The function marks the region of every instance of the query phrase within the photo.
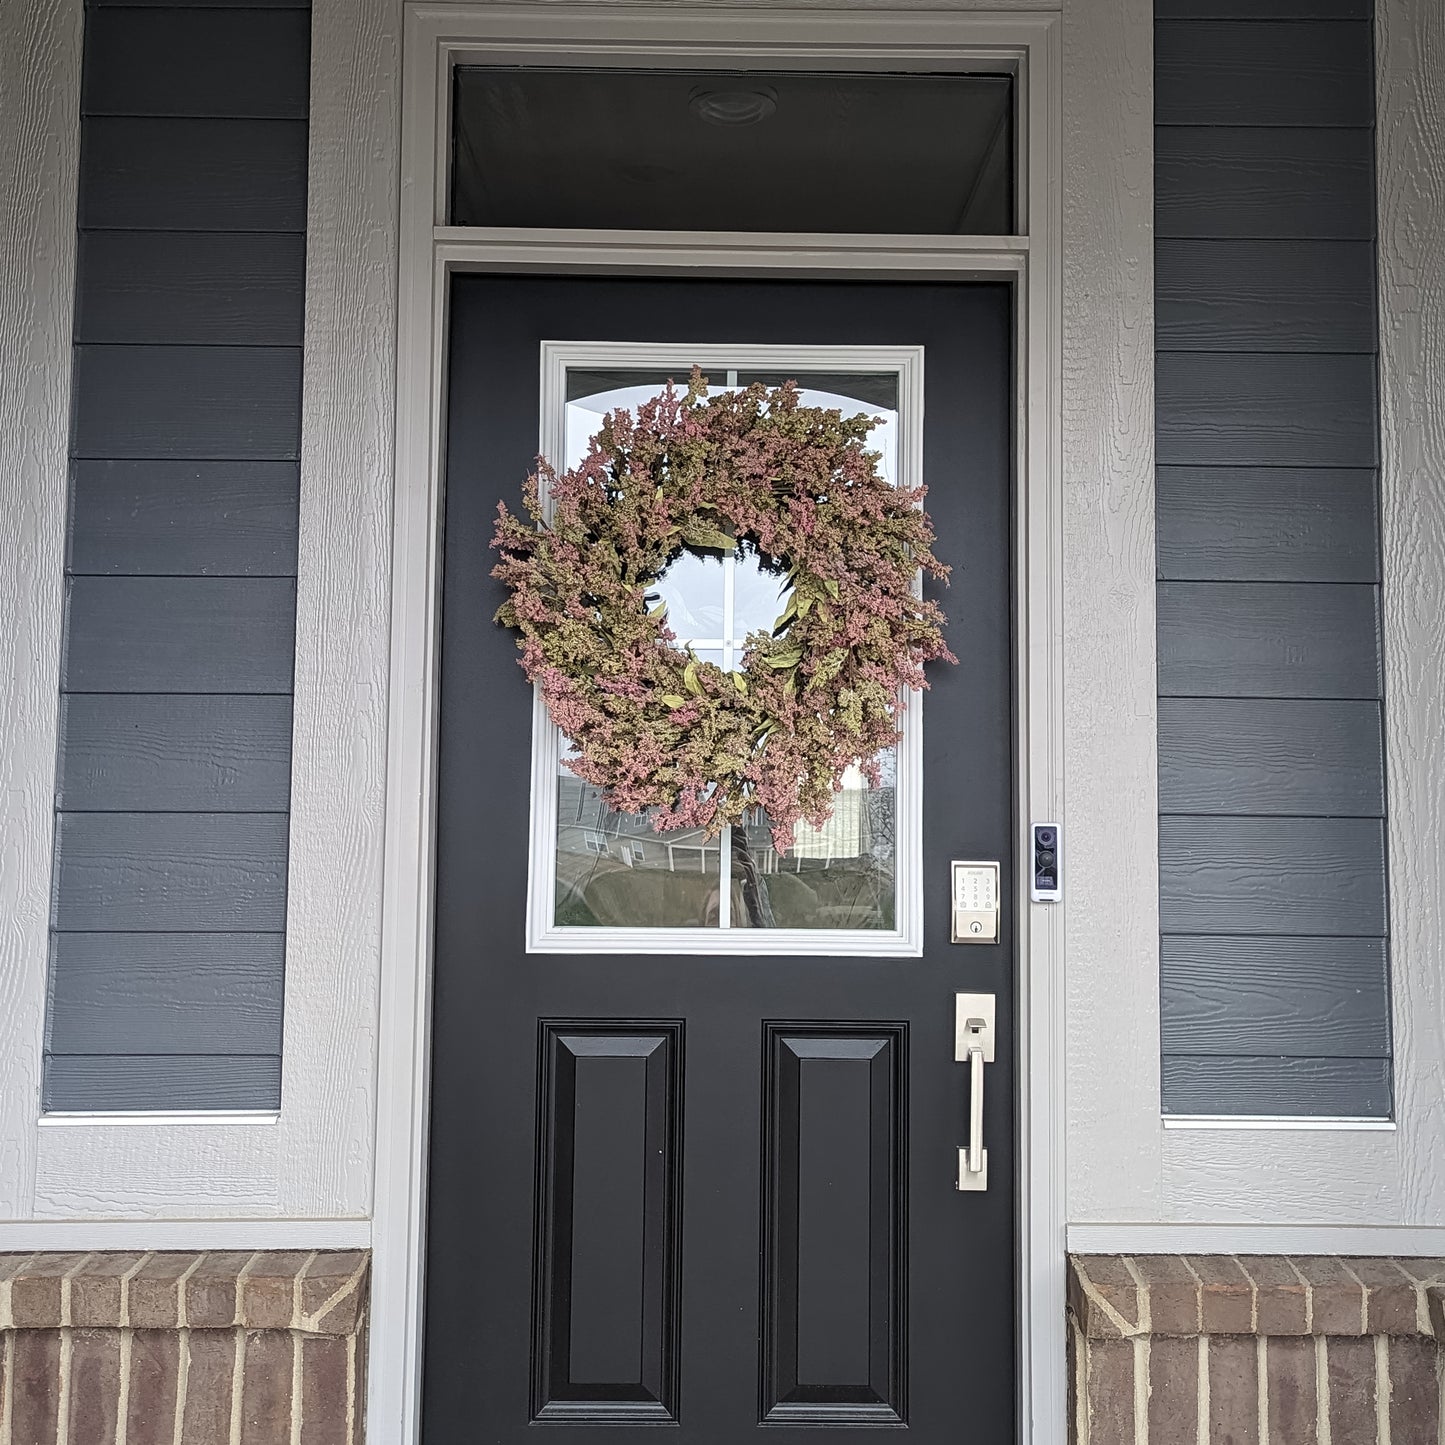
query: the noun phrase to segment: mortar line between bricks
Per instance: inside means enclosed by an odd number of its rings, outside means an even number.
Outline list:
[[[1295,1275],[1304,1290],[1305,1316],[1305,1326],[1306,1334],[1313,1334],[1313,1287],[1296,1264],[1293,1258],[1289,1256],[1283,1256],[1284,1261]]]
[[[12,1445],[12,1405],[14,1389],[14,1331],[6,1330],[3,1338],[4,1370],[4,1380],[0,1384],[0,1445]]]
[[[348,1339],[347,1360],[346,1445],[357,1445],[356,1390],[358,1375],[358,1358],[359,1338],[357,1334],[352,1334]]]
[[[133,1331],[123,1326],[119,1331],[119,1374],[117,1392],[117,1407],[115,1445],[128,1445],[128,1416],[133,1337]],[[122,1315],[124,1315],[124,1284],[122,1284]]]
[[[312,1250],[300,1268],[293,1276],[292,1285],[291,1327],[296,1330],[303,1324],[303,1283],[319,1254],[319,1250]]]
[[[242,1404],[245,1374],[245,1352],[246,1332],[241,1327],[233,1330],[235,1343],[230,1407],[230,1420],[228,1437],[229,1445],[240,1445],[242,1418]]]
[[[1445,1445],[1445,1351],[1437,1350],[1435,1358],[1437,1401],[1437,1445]]]
[[[56,1445],[69,1445],[69,1412],[73,1342],[71,1329],[62,1327],[59,1331],[57,1399],[56,1418]],[[65,1316],[66,1295],[64,1281],[62,1281],[62,1321]]]
[[[119,1284],[119,1321],[121,1329],[130,1328],[129,1303],[129,1291],[132,1280],[154,1256],[154,1251],[143,1252],[130,1269],[122,1274]],[[118,1439],[117,1445],[122,1445]]]
[[[178,1328],[188,1331],[189,1325],[186,1284],[200,1266],[206,1255],[199,1253],[188,1268],[177,1277],[176,1285],[177,1297],[176,1303]],[[176,1444],[180,1445],[179,1435]]]
[[[1148,1284],[1141,1275],[1132,1257],[1125,1255],[1121,1259],[1134,1282],[1136,1290],[1136,1311],[1138,1318],[1138,1333],[1145,1335],[1152,1333],[1152,1301]]]
[[[1070,1318],[1069,1325],[1074,1346],[1075,1382],[1074,1415],[1077,1445],[1090,1445],[1090,1413],[1088,1407],[1087,1391],[1090,1364],[1089,1341],[1076,1319]],[[348,1434],[347,1445],[354,1445]]]
[[[1364,1336],[1369,1334],[1369,1290],[1362,1279],[1351,1269],[1347,1260],[1342,1257],[1337,1260],[1339,1265],[1361,1289],[1360,1317],[1360,1334]]]
[[[1432,1333],[1429,1316],[1427,1288],[1423,1281],[1411,1273],[1400,1259],[1391,1258],[1388,1262],[1410,1283],[1414,1294],[1416,1305],[1416,1328],[1422,1334],[1428,1336]]]
[[[1251,1331],[1259,1335],[1259,1288],[1257,1283],[1243,1264],[1241,1259],[1237,1254],[1230,1257],[1250,1285],[1251,1295]],[[1259,1445],[1268,1445],[1266,1436],[1262,1432]]]
[[[1210,1391],[1208,1337],[1200,1333],[1198,1340],[1197,1371],[1198,1379],[1196,1407],[1197,1445],[1210,1445],[1209,1433]]]
[[[1079,1278],[1087,1298],[1098,1307],[1118,1330],[1122,1338],[1131,1338],[1142,1326],[1132,1325],[1104,1298],[1087,1278],[1081,1274]]]
[[[1332,1445],[1332,1424],[1330,1416],[1330,1396],[1328,1378],[1328,1342],[1325,1336],[1317,1334],[1314,1338],[1315,1350],[1316,1424],[1316,1445]]]
[[[325,1318],[352,1290],[358,1286],[369,1264],[368,1258],[364,1254],[362,1260],[344,1283],[309,1316],[303,1322],[303,1326],[318,1331],[321,1323]]]
[[[1378,1335],[1373,1338],[1375,1375],[1375,1408],[1377,1439],[1378,1445],[1391,1445],[1391,1415],[1390,1406],[1393,1389],[1390,1375],[1389,1340],[1386,1336]]]
[[[252,1270],[261,1260],[261,1253],[253,1252],[235,1277],[234,1292],[234,1312],[233,1323],[237,1326],[244,1327],[246,1316],[244,1297],[246,1282]]]
[[[13,1284],[15,1279],[36,1257],[32,1254],[24,1256],[0,1278],[0,1328],[9,1330],[14,1328],[13,1309]],[[9,1445],[9,1441],[5,1440],[5,1445]]]
[[[1269,1437],[1268,1427],[1269,1409],[1268,1364],[1268,1341],[1264,1336],[1256,1335],[1257,1409],[1258,1445],[1268,1445]]]
[[[1205,1284],[1202,1278],[1192,1265],[1187,1257],[1181,1254],[1177,1257],[1194,1279],[1196,1290],[1196,1329],[1202,1336],[1204,1332],[1203,1319],[1203,1300]]]
[[[1133,1341],[1133,1420],[1135,1445],[1148,1445],[1148,1415],[1150,1348],[1150,1335],[1144,1334]]]
[[[177,1328],[177,1376],[173,1438],[172,1445],[183,1445],[184,1414],[188,1392],[189,1354],[189,1328],[182,1324]]]
[[[70,1328],[73,1322],[71,1308],[72,1282],[76,1274],[82,1270],[93,1256],[90,1251],[81,1256],[76,1264],[62,1274],[59,1291],[60,1296],[59,1323],[62,1330]]]
[[[302,1335],[294,1329],[290,1331],[292,1349],[290,1426],[289,1433],[290,1445],[300,1445],[301,1432],[302,1380]]]

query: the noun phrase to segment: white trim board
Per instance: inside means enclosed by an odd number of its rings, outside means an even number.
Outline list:
[[[700,8],[627,9],[605,5],[427,6],[407,10],[401,169],[405,177],[400,238],[392,701],[389,767],[369,1428],[380,1438],[408,1445],[417,1438],[422,1325],[435,768],[437,597],[447,278],[452,269],[658,273],[935,276],[1017,277],[1019,381],[1018,595],[1019,801],[1015,848],[1024,856],[1029,818],[1062,816],[1062,643],[1063,621],[1060,290],[1060,23],[1054,15]],[[551,63],[682,64],[702,55],[717,65],[741,55],[755,61],[940,69],[988,61],[1020,67],[1028,240],[716,236],[551,235],[442,228],[449,63],[458,54]],[[1017,900],[1020,940],[1021,1285],[1020,1431],[1023,1441],[1062,1441],[1064,1436],[1062,908],[1030,903],[1023,871]]]
[[[281,1111],[270,1120],[164,1115],[40,1117],[63,595],[83,6],[76,0],[23,0],[0,7],[0,172],[7,178],[0,320],[0,515],[6,519],[0,553],[0,913],[0,1056],[5,1066],[0,1113],[0,1217],[43,1219],[360,1216],[370,1211],[386,685],[394,356],[389,320],[394,307],[395,168],[373,160],[395,150],[396,99],[384,81],[395,64],[381,8],[316,0],[312,23],[329,37],[312,55],[299,555]],[[359,343],[357,316],[378,330]]]
[[[1445,1227],[1335,1226],[1304,1224],[1249,1224],[1223,1225],[1203,1223],[1157,1224],[1106,1223],[1068,1226],[1068,1251],[1075,1254],[1293,1255],[1371,1257],[1445,1257]]]
[[[1067,608],[1072,895],[1069,962],[1069,1217],[1074,1228],[1130,1221],[1149,1227],[1203,1220],[1234,1226],[1445,1227],[1445,972],[1440,967],[1445,921],[1445,715],[1437,703],[1445,653],[1445,394],[1436,383],[1445,351],[1445,176],[1438,118],[1445,99],[1445,43],[1436,0],[1378,0],[1375,10],[1385,752],[1387,762],[1394,1126],[1194,1123],[1160,1120],[1152,425],[1152,261],[1147,228],[1152,181],[1152,116],[1129,81],[1076,94],[1071,85],[1109,65],[1094,49],[1121,39],[1096,36],[1067,6],[1070,233],[1090,238],[1066,256],[1066,348],[1073,386],[1065,420],[1070,482],[1098,504],[1068,512],[1069,597],[1091,582],[1099,602]],[[1109,427],[1116,447],[1135,437],[1110,468],[1093,462],[1099,423],[1073,406],[1086,401],[1119,419]],[[1106,285],[1101,256],[1116,254],[1121,299],[1112,326],[1084,299]],[[1141,14],[1114,64],[1142,72],[1151,63],[1147,20]],[[1080,830],[1113,814],[1109,845],[1081,856]],[[1106,240],[1092,228],[1113,221],[1115,203],[1135,224]],[[1091,210],[1085,200],[1093,186],[1112,186],[1110,207]],[[1111,178],[1099,171],[1104,139],[1123,163]],[[1101,324],[1086,341],[1073,328],[1086,311]],[[1073,359],[1092,355],[1106,364],[1074,371]],[[1091,114],[1111,128],[1090,138]]]
[[[371,1221],[361,1219],[218,1220],[165,1219],[91,1219],[67,1221],[0,1221],[0,1252],[42,1251],[91,1252],[106,1250],[338,1250],[371,1248]]]

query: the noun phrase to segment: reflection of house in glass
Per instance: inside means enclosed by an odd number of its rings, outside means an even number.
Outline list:
[[[599,790],[564,772],[558,779],[556,920],[559,925],[626,927],[718,927],[719,921],[721,840],[697,829],[655,833],[649,817],[608,810]],[[733,927],[749,927],[750,911],[743,898],[740,861],[749,862],[762,883],[775,926],[782,928],[892,929],[894,919],[895,790],[890,776],[883,787],[871,789],[855,774],[837,797],[833,814],[821,828],[799,825],[794,847],[781,856],[774,850],[765,818],[749,823],[731,843],[731,922]]]

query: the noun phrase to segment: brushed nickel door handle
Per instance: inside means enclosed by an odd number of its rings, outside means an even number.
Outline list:
[[[984,1066],[995,1057],[995,995],[957,993],[956,998],[955,1031],[955,1058],[969,1065],[969,1093],[967,1145],[958,1149],[958,1170],[956,1188],[961,1191],[978,1192],[986,1190],[988,1154],[984,1144]]]

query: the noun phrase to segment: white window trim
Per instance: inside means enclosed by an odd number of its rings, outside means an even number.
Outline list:
[[[923,947],[922,784],[924,694],[911,694],[899,722],[902,735],[895,798],[897,829],[894,930],[806,930],[802,929],[569,927],[554,924],[557,817],[558,735],[539,692],[534,691],[531,753],[531,796],[526,940],[529,953],[745,955],[763,952],[776,956],[919,957]],[[566,446],[562,430],[568,368],[604,369],[616,366],[674,367],[682,376],[699,358],[722,368],[787,366],[795,371],[894,373],[899,381],[897,455],[898,485],[916,488],[922,481],[924,355],[921,347],[759,345],[544,341],[541,348],[541,453],[558,465]]]
[[[407,187],[402,203],[392,687],[369,1421],[374,1433],[407,1445],[417,1439],[422,1326],[435,769],[438,542],[448,276],[455,270],[732,275],[777,271],[799,276],[1015,279],[1018,309],[1018,701],[1020,774],[1015,846],[1022,857],[1029,817],[1062,817],[1062,479],[1060,462],[1061,314],[1060,20],[1053,14],[805,12],[709,9],[426,5],[407,9],[404,46],[402,174],[432,183]],[[730,65],[739,61],[910,70],[979,64],[1017,66],[1020,78],[1021,200],[1029,235],[1004,239],[548,232],[449,228],[444,225],[450,65],[463,56],[504,63]],[[1064,1430],[1063,1227],[1062,909],[1031,904],[1021,869],[1017,907],[1020,956],[1020,1439],[1062,1442]]]

